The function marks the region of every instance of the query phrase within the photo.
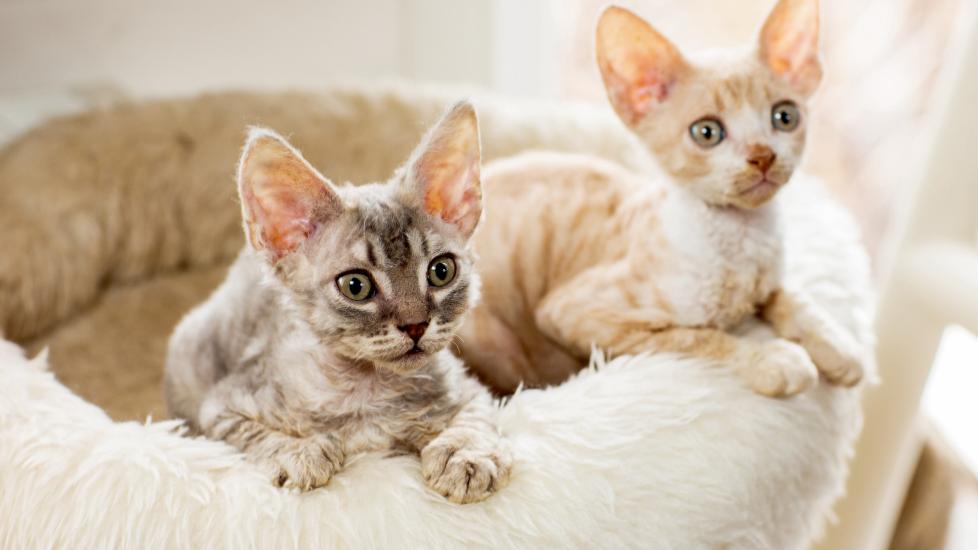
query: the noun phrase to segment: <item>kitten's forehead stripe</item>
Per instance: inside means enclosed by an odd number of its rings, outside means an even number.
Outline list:
[[[370,265],[375,268],[378,267],[377,259],[374,251],[374,247],[372,242],[368,238],[366,241],[366,250],[367,260]]]
[[[721,114],[725,111],[746,105],[753,105],[758,101],[762,103],[773,101],[774,93],[768,83],[759,81],[751,75],[733,75],[716,82],[712,92],[713,109],[717,114]]]
[[[381,203],[375,203],[368,205],[362,205],[358,212],[361,220],[361,225],[366,233],[376,236],[374,255],[380,253],[385,261],[383,263],[398,267],[405,266],[416,252],[411,247],[409,241],[409,235],[418,228],[417,215],[413,209],[402,205]]]
[[[381,238],[374,234],[369,234],[365,236],[371,247],[371,252],[374,257],[375,262],[372,262],[377,269],[382,269],[389,265],[390,261],[388,257],[385,254],[385,248],[382,243],[382,238]]]

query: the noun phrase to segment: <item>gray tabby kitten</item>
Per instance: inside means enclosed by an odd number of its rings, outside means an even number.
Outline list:
[[[481,217],[480,148],[477,118],[471,105],[463,102],[452,108],[422,142],[407,165],[384,184],[335,187],[282,138],[269,130],[252,129],[239,165],[238,184],[247,243],[220,289],[183,319],[171,338],[165,376],[166,399],[172,415],[186,419],[193,429],[236,446],[253,460],[271,467],[279,485],[307,490],[325,485],[352,454],[373,451],[420,452],[422,472],[429,486],[455,503],[481,501],[508,482],[511,454],[496,428],[496,409],[487,390],[465,374],[463,366],[446,348],[479,292],[468,242]]]

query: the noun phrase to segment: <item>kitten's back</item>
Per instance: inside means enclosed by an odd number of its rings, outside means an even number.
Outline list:
[[[618,165],[593,156],[551,152],[531,152],[488,164],[484,172],[486,218],[476,235],[477,266],[483,279],[482,298],[462,330],[463,354],[467,364],[489,385],[504,392],[512,391],[520,381],[531,387],[563,380],[584,366],[579,360],[544,336],[534,321],[536,307],[549,291],[586,269],[623,256],[628,246],[624,233],[630,224],[638,195],[651,192],[650,184]],[[500,364],[510,365],[512,371],[502,371]]]
[[[280,303],[273,289],[262,283],[263,277],[259,262],[249,251],[243,250],[229,270],[227,278],[207,300],[190,311],[178,324],[169,341],[164,380],[165,396],[170,416],[191,420],[197,418],[197,411],[206,391],[227,375],[247,367],[276,339],[282,336],[283,329],[279,323],[284,317],[278,314]]]

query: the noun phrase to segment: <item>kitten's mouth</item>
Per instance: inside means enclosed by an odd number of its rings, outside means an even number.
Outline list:
[[[748,207],[755,207],[765,203],[778,192],[781,186],[781,184],[767,177],[761,177],[758,182],[753,183],[744,189],[737,191],[736,197],[740,201],[744,201]]]
[[[777,189],[781,186],[779,184],[765,177],[758,182],[750,186],[739,193],[741,196],[766,194]]]
[[[398,356],[396,360],[410,362],[416,361],[431,354],[422,348],[416,343],[413,347],[399,356]]]

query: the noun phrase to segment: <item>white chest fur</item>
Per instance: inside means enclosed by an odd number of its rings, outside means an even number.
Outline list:
[[[662,207],[662,231],[669,254],[664,263],[666,273],[657,283],[682,324],[692,326],[714,326],[726,328],[738,323],[746,316],[754,313],[756,309],[776,288],[781,277],[782,241],[777,199],[757,209],[713,208],[680,188],[669,193]]]

